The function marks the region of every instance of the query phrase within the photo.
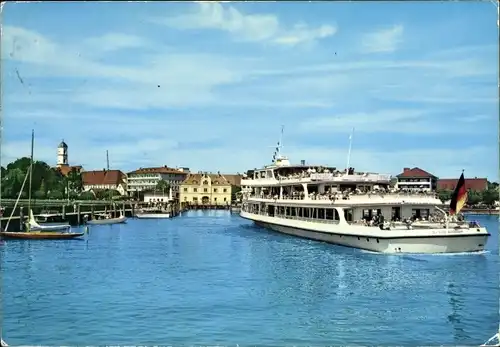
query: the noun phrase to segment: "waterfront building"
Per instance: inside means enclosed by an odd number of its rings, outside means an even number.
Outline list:
[[[465,188],[471,191],[482,192],[488,189],[488,180],[485,178],[479,178],[465,178]],[[458,182],[458,179],[451,179],[447,178],[445,179],[439,179],[437,182],[437,190],[454,190]]]
[[[143,201],[147,203],[169,202],[173,200],[172,189],[171,187],[169,191],[170,192],[158,192],[154,191],[146,192],[144,194]]]
[[[436,190],[437,186],[438,177],[437,177],[430,173],[417,167],[411,168],[404,168],[402,173],[396,176],[397,178],[396,188],[401,190],[418,191],[424,191],[428,192]]]
[[[173,197],[178,198],[179,196],[179,188],[181,183],[185,180],[189,173],[189,168],[171,168],[167,166],[160,167],[140,168],[139,169],[128,173],[128,183],[127,190],[129,195],[133,195],[138,192],[152,191],[161,180],[166,181],[172,189]]]
[[[241,187],[241,182],[243,175],[242,175],[238,173],[236,174],[223,174],[223,175],[229,183],[230,183],[234,191],[234,188],[238,188]]]
[[[69,165],[68,156],[68,145],[62,140],[57,149],[57,164],[56,168],[63,176],[67,176],[70,172],[74,170],[79,173],[83,171],[83,167],[79,165],[75,166],[73,166]]]
[[[225,176],[219,173],[215,174],[211,173],[204,173],[200,172],[195,174],[189,174],[180,187],[180,199],[181,203],[187,203],[193,205],[200,204],[211,205],[227,205],[231,203],[232,189],[231,183],[227,180]]]
[[[119,192],[123,197],[127,192],[127,177],[122,171],[118,170],[102,170],[98,171],[86,171],[82,173],[83,191],[108,190],[115,190]]]

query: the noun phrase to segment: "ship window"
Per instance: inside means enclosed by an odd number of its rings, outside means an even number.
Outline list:
[[[305,208],[303,209],[304,215],[305,218],[309,218],[310,217],[309,208]]]
[[[326,219],[331,220],[335,219],[334,218],[334,214],[333,212],[334,210],[332,209],[326,209],[326,211],[325,215]]]
[[[348,222],[352,222],[353,220],[353,214],[352,209],[345,209],[344,212],[344,216],[346,221]]]
[[[291,210],[291,216],[297,216],[297,209],[296,207],[292,207]]]
[[[317,218],[320,219],[325,219],[325,209],[321,208],[317,210]]]

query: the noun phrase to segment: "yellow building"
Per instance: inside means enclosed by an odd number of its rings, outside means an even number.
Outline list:
[[[199,173],[195,174],[189,174],[180,187],[180,202],[184,204],[199,205],[203,204],[210,205],[229,205],[231,202],[231,198],[232,194],[231,185],[227,179],[222,174],[216,174]]]

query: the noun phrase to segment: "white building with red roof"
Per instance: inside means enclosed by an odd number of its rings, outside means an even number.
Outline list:
[[[404,190],[421,191],[435,191],[437,187],[438,177],[428,172],[417,167],[412,168],[404,168],[402,173],[396,176],[397,180],[396,188]]]

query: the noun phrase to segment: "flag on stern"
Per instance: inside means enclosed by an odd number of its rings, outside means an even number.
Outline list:
[[[450,213],[451,215],[458,214],[465,204],[467,200],[467,191],[465,185],[465,183],[464,174],[462,173],[459,179],[455,189],[452,195],[450,205]]]

